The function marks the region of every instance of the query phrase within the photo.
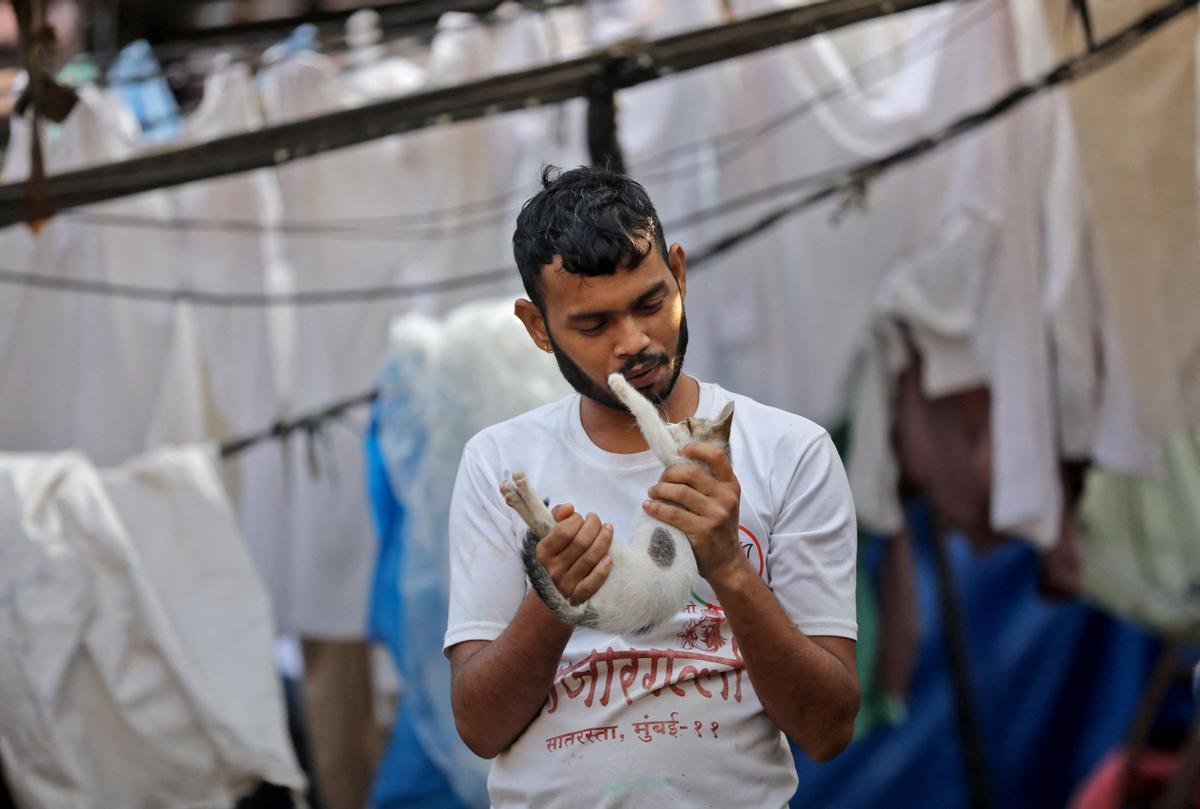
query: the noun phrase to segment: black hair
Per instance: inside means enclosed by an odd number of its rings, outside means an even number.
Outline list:
[[[664,260],[668,253],[660,219],[644,187],[628,177],[603,168],[585,167],[564,171],[548,165],[541,174],[542,190],[524,204],[518,216],[513,237],[514,257],[530,300],[544,312],[541,269],[559,256],[564,271],[585,276],[612,275],[618,268],[635,267],[657,246]]]

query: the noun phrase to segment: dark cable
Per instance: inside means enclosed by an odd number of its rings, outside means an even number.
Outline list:
[[[859,191],[886,170],[915,159],[990,122],[1031,97],[1092,72],[1118,58],[1164,24],[1197,5],[1198,0],[1175,0],[1098,43],[1095,49],[1064,61],[1035,81],[1022,84],[984,108],[964,116],[944,128],[876,160],[870,160],[842,169],[835,169],[813,176],[841,176],[827,185],[769,213],[749,225],[695,253],[690,263],[695,266],[730,250],[786,218],[841,193]],[[31,274],[0,270],[0,283],[164,302],[188,301],[207,306],[254,307],[281,305],[317,305],[394,299],[423,294],[463,289],[512,277],[510,269],[498,269],[455,278],[405,285],[299,292],[287,295],[233,294],[151,288],[75,279],[47,278]],[[794,183],[811,183],[814,178],[802,178]]]
[[[227,458],[241,453],[255,445],[267,440],[281,439],[298,430],[313,432],[326,422],[339,416],[347,410],[374,402],[378,396],[378,390],[372,390],[329,405],[317,411],[293,420],[280,420],[264,431],[229,441],[221,445],[220,452],[222,458]]]
[[[528,185],[480,200],[418,213],[329,220],[318,222],[256,223],[236,220],[167,218],[102,213],[64,211],[60,215],[91,224],[153,229],[256,234],[278,233],[294,237],[337,238],[354,241],[377,242],[438,241],[445,238],[445,229],[453,227],[456,235],[472,234],[508,217],[508,207],[518,199],[536,192],[536,185]],[[780,127],[805,115],[821,103],[836,99],[852,86],[848,80],[829,85],[788,110],[762,121],[705,139],[675,146],[642,158],[638,162],[644,165],[679,155],[686,156],[710,145],[727,150],[716,157],[716,167],[725,166],[744,153],[747,148]],[[924,28],[891,48],[873,56],[849,69],[853,72],[865,70],[872,64],[892,58],[931,34],[941,35],[936,45],[888,75],[873,79],[880,81],[897,75],[993,16],[1003,5],[993,4],[976,16],[960,18],[944,28]],[[695,165],[693,161],[682,165],[670,165],[635,175],[643,181],[670,181],[689,176]]]
[[[848,172],[844,180],[826,187],[772,213],[745,229],[721,240],[695,256],[691,263],[701,264],[731,249],[752,236],[762,232],[784,218],[865,180],[894,165],[911,160],[978,127],[1011,109],[1021,102],[1050,88],[1073,80],[1096,70],[1127,52],[1157,29],[1197,4],[1198,0],[1177,0],[1148,14],[1130,26],[1098,43],[1088,53],[1068,59],[1036,81],[1019,86],[987,108],[960,119],[936,134],[925,138],[882,159],[862,164]],[[313,414],[289,422],[281,421],[262,433],[229,442],[221,447],[222,457],[229,457],[261,441],[285,435],[301,427],[308,429],[353,407],[372,402],[378,397],[378,390],[373,390],[335,404]]]

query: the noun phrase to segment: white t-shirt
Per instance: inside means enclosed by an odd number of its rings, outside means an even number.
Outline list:
[[[782,807],[798,783],[784,734],[764,713],[712,590],[699,580],[692,600],[674,619],[646,636],[623,637],[577,628],[564,652],[553,688],[539,716],[492,766],[488,788],[493,807],[726,806]],[[648,491],[664,470],[652,453],[616,454],[600,450],[587,436],[580,420],[580,396],[573,395],[482,431],[466,444],[450,511],[450,607],[444,648],[469,640],[494,640],[505,630],[529,588],[518,551],[527,527],[501,497],[498,488],[504,470],[525,470],[539,495],[555,503],[572,502],[579,513],[594,512],[615,527],[615,541],[626,541]],[[854,509],[842,464],[826,431],[807,420],[702,382],[696,415],[713,418],[728,401],[736,402],[730,452],[742,492],[739,526],[745,552],[802,632],[856,638],[855,603],[856,531]]]

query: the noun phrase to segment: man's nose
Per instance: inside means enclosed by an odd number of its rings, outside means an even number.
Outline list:
[[[617,325],[618,331],[618,338],[615,349],[619,357],[635,356],[645,350],[650,345],[651,341],[642,323],[636,317],[629,316],[619,319]]]

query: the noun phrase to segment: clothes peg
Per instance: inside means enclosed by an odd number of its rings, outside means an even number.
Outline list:
[[[361,9],[350,16],[347,20],[345,28],[347,40],[350,47],[350,61],[356,68],[380,61],[383,55],[383,49],[380,44],[382,37],[381,18],[377,11],[370,9]]]

